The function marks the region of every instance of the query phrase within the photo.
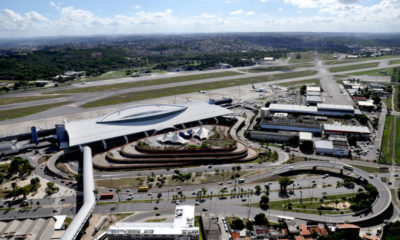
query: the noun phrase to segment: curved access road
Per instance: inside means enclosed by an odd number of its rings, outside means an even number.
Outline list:
[[[342,223],[346,222],[357,223],[364,223],[370,221],[372,222],[375,218],[381,217],[381,215],[385,213],[388,208],[390,207],[392,198],[389,188],[382,182],[374,177],[370,178],[370,174],[358,168],[352,167],[353,171],[343,170],[352,174],[367,180],[371,184],[377,188],[378,192],[378,196],[373,204],[372,204],[370,213],[365,215],[351,214],[329,215],[322,216],[318,215],[300,213],[286,212],[286,216],[307,220],[322,222],[333,223]],[[266,174],[267,176],[271,177],[275,175],[279,175],[292,172],[294,171],[311,169],[315,166],[319,169],[323,168],[323,170],[330,169],[343,169],[344,165],[339,163],[335,163],[326,161],[307,161],[288,165],[278,168],[273,171]]]

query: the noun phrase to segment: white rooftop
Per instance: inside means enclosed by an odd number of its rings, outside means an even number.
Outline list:
[[[286,104],[270,104],[269,109],[271,111],[281,111],[300,112],[317,112],[317,107],[313,106],[296,105]]]
[[[318,149],[333,149],[333,145],[332,141],[323,140],[319,140],[314,142],[315,144],[315,148]]]
[[[199,228],[195,226],[195,215],[194,217],[195,210],[194,206],[188,205],[181,205],[176,207],[174,219],[174,222],[118,222],[108,230],[108,234],[119,235],[127,235],[125,234],[134,235],[174,235],[199,235]]]
[[[227,115],[233,112],[217,105],[212,105],[205,102],[189,102],[184,104],[174,105],[163,105],[165,104],[136,106],[129,108],[123,109],[99,118],[68,122],[64,124],[69,137],[69,146],[76,146],[98,141],[109,139],[152,130],[158,131],[186,123]]]
[[[345,125],[337,124],[324,124],[324,130],[327,131],[346,132],[362,133],[366,134],[370,134],[370,131],[368,127],[364,126]]]
[[[369,100],[365,101],[359,101],[357,102],[359,106],[369,107],[373,107],[375,106],[372,100]]]
[[[299,135],[299,139],[305,141],[312,141],[313,137],[312,133],[310,132],[300,132]]]
[[[322,98],[319,96],[315,96],[307,95],[306,100],[308,102],[322,102]]]
[[[333,104],[329,104],[319,103],[318,105],[317,103],[317,108],[319,109],[323,109],[340,110],[354,110],[354,107],[351,105],[343,105]]]
[[[320,92],[321,90],[321,88],[317,86],[307,86],[306,90],[308,94],[308,92]]]

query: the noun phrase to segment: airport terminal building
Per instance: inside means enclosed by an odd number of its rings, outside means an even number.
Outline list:
[[[106,147],[108,143],[115,142],[127,143],[131,140],[130,137],[140,134],[144,137],[166,130],[171,130],[185,128],[187,124],[203,125],[204,121],[211,120],[215,123],[218,123],[218,118],[223,116],[230,115],[232,111],[222,107],[204,102],[189,102],[181,104],[165,104],[143,105],[135,106],[119,110],[98,118],[67,122],[56,127],[57,137],[60,142],[60,147],[64,149],[94,143],[100,143]]]

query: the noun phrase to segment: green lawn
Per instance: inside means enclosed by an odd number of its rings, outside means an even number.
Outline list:
[[[128,69],[119,69],[121,70],[116,70],[107,72],[99,76],[92,77],[88,77],[85,81],[94,81],[103,80],[119,78],[125,77],[129,77],[130,76],[126,75],[126,70]]]
[[[195,226],[198,227],[199,227],[199,240],[203,240],[204,238],[203,234],[203,230],[200,223],[201,219],[201,217],[199,216],[195,216]]]
[[[391,109],[392,107],[392,94],[389,94],[389,96],[385,98],[382,98],[382,100],[386,105],[388,109]]]
[[[3,110],[0,110],[0,121],[22,117],[30,115],[47,110],[53,108],[57,107],[71,103],[72,102],[59,102],[61,103],[46,104],[34,106],[19,108]]]
[[[351,75],[357,75],[357,76],[361,75],[378,76],[391,76],[392,74],[393,69],[391,68],[384,68],[380,69],[372,70],[363,71],[359,72],[351,73]]]
[[[304,213],[313,214],[319,214],[319,210],[316,208],[320,207],[320,203],[319,198],[313,197],[314,198],[306,197],[302,199],[302,203],[300,203],[300,198],[286,200],[274,201],[269,202],[269,208],[275,210],[284,210],[288,211]],[[326,198],[323,203],[325,204],[334,203],[337,199],[339,203],[343,202],[342,197],[347,197],[345,198],[353,197],[357,194],[351,193],[349,194],[342,194],[326,196]],[[330,214],[340,214],[340,212],[347,213],[353,212],[349,209],[344,209],[342,210],[321,210],[321,215]],[[292,210],[287,210],[288,203],[292,203]],[[258,208],[258,203],[254,203],[253,206]]]
[[[396,117],[396,146],[397,146],[395,150],[395,159],[396,163],[400,163],[400,146],[399,148],[400,144],[400,117]]]
[[[296,52],[291,54],[291,58],[289,62],[290,63],[299,63],[310,62],[314,60],[313,53],[311,52]],[[296,59],[297,54],[299,54],[301,57],[298,59]]]
[[[389,63],[390,65],[395,64],[400,64],[400,59],[396,60],[391,60]]]
[[[279,84],[277,85],[287,87],[298,86],[310,84],[315,84],[320,85],[320,80],[318,79],[312,79],[308,80],[299,81],[284,83]]]
[[[17,103],[28,102],[42,100],[48,99],[55,98],[65,97],[67,95],[56,95],[52,96],[36,96],[18,97],[4,97],[0,98],[0,105],[14,104]]]
[[[230,87],[248,84],[253,83],[258,83],[292,78],[308,76],[314,75],[318,72],[311,70],[294,72],[275,74],[263,76],[242,78],[220,81],[211,82],[204,84],[197,84],[182,86],[160,89],[151,90],[139,92],[133,92],[129,93],[102,99],[95,101],[82,105],[82,107],[86,108],[103,106],[122,103],[142,100],[176,95],[181,94],[196,92],[200,90],[209,90]]]
[[[391,163],[393,147],[393,122],[394,116],[390,115],[386,117],[384,129],[384,132],[382,141],[382,145],[381,150],[384,157],[383,160],[381,157],[380,162],[383,163]]]
[[[370,63],[358,64],[345,66],[337,67],[332,67],[329,69],[331,73],[332,72],[339,72],[355,70],[360,69],[375,67],[376,67],[380,64],[377,62],[373,62],[375,63]]]
[[[159,79],[140,81],[135,82],[114,84],[98,86],[79,88],[64,90],[48,92],[45,94],[53,94],[58,93],[56,94],[75,93],[93,92],[110,91],[114,91],[116,90],[132,88],[148,86],[171,83],[191,81],[212,78],[225,77],[229,76],[242,75],[243,73],[236,72],[230,71],[226,71],[224,72],[208,73],[183,76],[163,78]]]
[[[319,54],[319,57],[322,58],[320,59],[325,61],[332,60],[336,60],[336,58],[334,58],[334,54]]]

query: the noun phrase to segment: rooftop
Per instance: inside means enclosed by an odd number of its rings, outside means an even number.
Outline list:
[[[324,130],[327,131],[343,132],[354,133],[358,133],[369,134],[371,133],[368,127],[364,126],[347,125],[335,124],[324,124]]]
[[[321,90],[322,89],[318,86],[307,86],[306,91],[309,92],[320,92]]]
[[[231,111],[222,107],[216,105],[212,105],[205,102],[190,102],[178,105],[152,105],[136,106],[111,113],[99,118],[90,119],[78,121],[66,122],[65,127],[69,137],[69,145],[70,147],[89,143],[133,134],[148,131],[158,131],[186,123],[227,115],[231,114]]]

